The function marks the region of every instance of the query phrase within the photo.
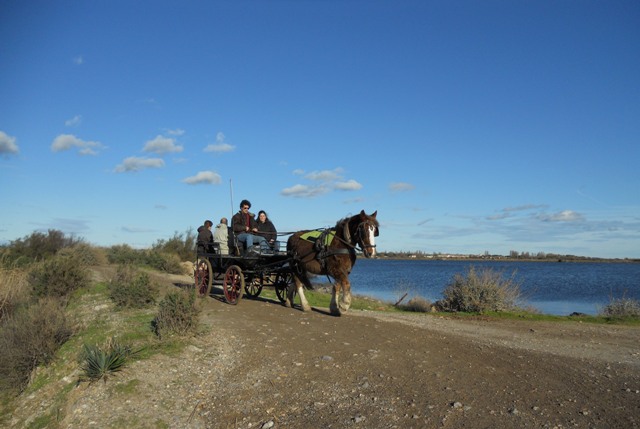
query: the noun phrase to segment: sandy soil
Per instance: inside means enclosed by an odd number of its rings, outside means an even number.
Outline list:
[[[107,382],[73,387],[70,400],[60,412],[60,425],[65,428],[154,427],[187,428],[481,428],[640,428],[640,328],[596,325],[578,322],[556,323],[516,321],[497,321],[489,319],[461,320],[421,314],[398,314],[350,311],[341,317],[331,317],[325,308],[303,313],[299,308],[289,309],[272,300],[242,300],[236,307],[224,303],[218,293],[204,300],[202,319],[207,331],[191,340],[192,344],[179,354],[158,356],[132,364],[125,372]],[[24,406],[34,415],[52,405],[41,398],[25,398]],[[15,428],[26,422],[19,414],[12,420]],[[74,374],[68,374],[67,383],[75,382]]]

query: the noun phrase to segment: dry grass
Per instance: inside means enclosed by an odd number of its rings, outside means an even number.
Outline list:
[[[13,315],[18,307],[26,304],[29,300],[30,291],[26,274],[23,270],[17,269],[10,269],[0,268],[0,322]]]
[[[0,391],[21,391],[29,381],[32,372],[38,365],[50,363],[58,349],[72,334],[72,330],[65,316],[63,305],[60,299],[47,297],[28,307],[20,308],[15,314],[3,321],[0,327]]]

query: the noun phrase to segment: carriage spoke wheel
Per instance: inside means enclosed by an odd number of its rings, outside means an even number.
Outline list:
[[[211,291],[213,274],[211,264],[208,258],[203,257],[199,257],[196,262],[194,273],[195,289],[197,296],[202,297],[210,296],[209,295]]]
[[[246,295],[250,298],[257,298],[260,294],[263,288],[264,282],[264,277],[261,273],[259,276],[252,277],[248,283],[245,288]]]
[[[223,288],[226,301],[230,304],[235,305],[241,300],[245,287],[245,280],[240,267],[233,265],[227,268],[223,282]]]
[[[274,286],[277,296],[281,303],[285,303],[287,295],[287,287],[291,284],[292,280],[292,273],[278,273],[274,282]],[[294,300],[295,298],[295,290],[294,292]]]

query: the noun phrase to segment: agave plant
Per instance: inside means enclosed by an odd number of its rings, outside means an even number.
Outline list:
[[[85,377],[92,382],[103,379],[105,383],[109,375],[112,375],[122,370],[129,356],[133,354],[130,347],[119,344],[113,338],[109,338],[104,348],[101,348],[96,345],[84,345],[83,355],[81,367]]]

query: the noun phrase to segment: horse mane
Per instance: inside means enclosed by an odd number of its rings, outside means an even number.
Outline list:
[[[337,232],[343,232],[345,225],[345,223],[349,224],[349,231],[351,228],[351,223],[356,221],[360,224],[360,213],[355,215],[345,217],[337,221],[334,229]],[[377,228],[379,228],[379,223],[377,219],[365,214],[368,221],[372,223]]]
[[[359,218],[360,214],[355,214],[357,215],[349,216],[345,217],[337,221],[336,224],[335,229],[338,230],[344,227],[344,223],[353,221],[355,218]],[[379,228],[379,224],[378,220],[367,215],[367,220],[375,225],[375,227]]]

